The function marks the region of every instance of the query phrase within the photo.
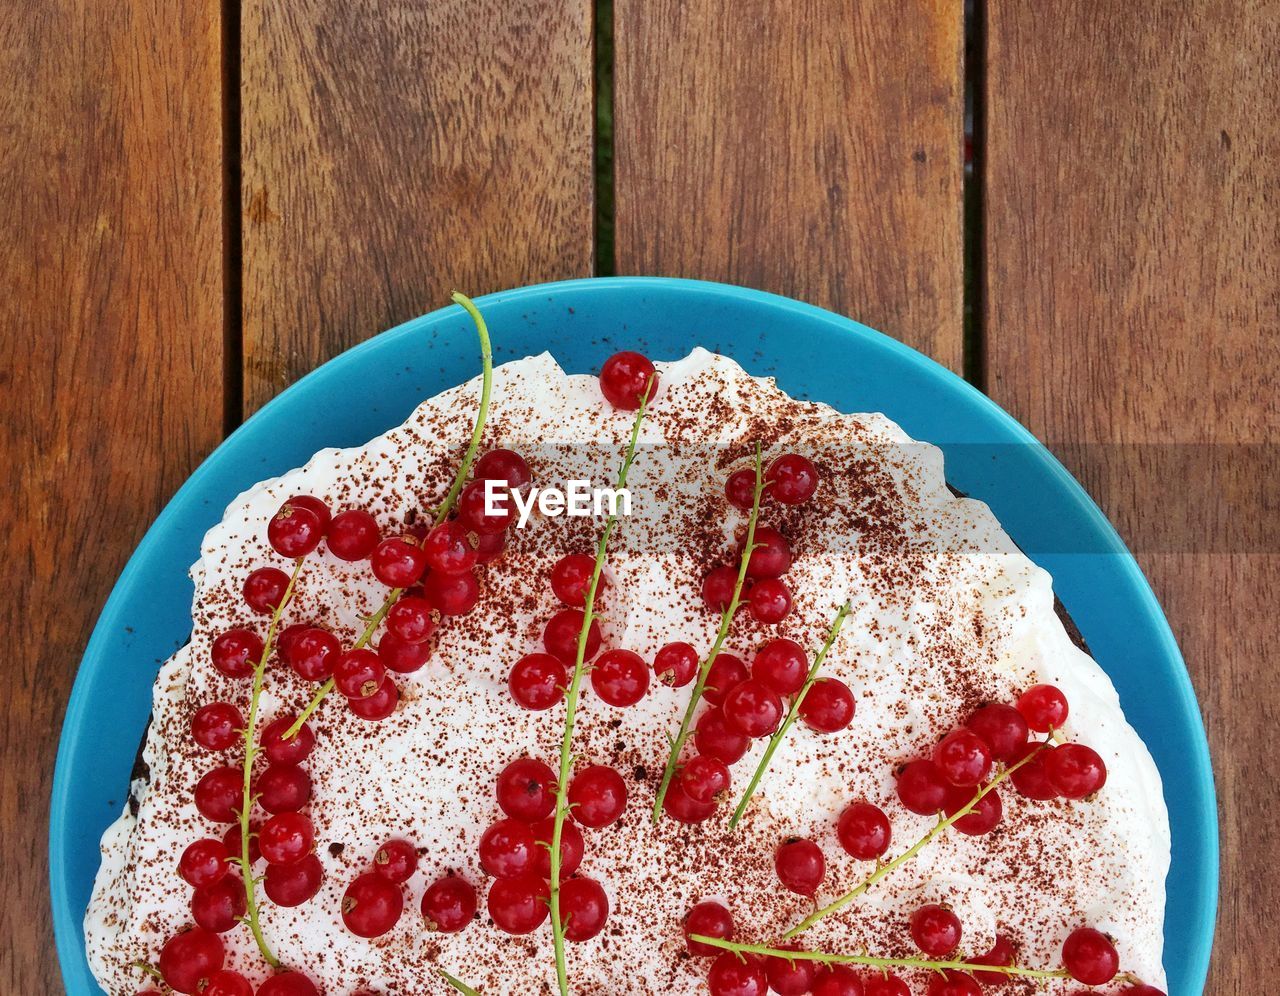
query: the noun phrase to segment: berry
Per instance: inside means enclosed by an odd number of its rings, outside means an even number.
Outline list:
[[[425,891],[422,899],[421,908],[428,930],[446,933],[454,933],[460,931],[474,919],[477,908],[477,897],[474,887],[464,879],[451,875],[440,879],[430,885]]]
[[[267,895],[276,905],[287,908],[297,907],[308,901],[317,894],[323,881],[323,867],[318,857],[312,852],[293,864],[272,864],[267,866],[264,881],[264,889]]]
[[[470,532],[458,521],[446,521],[432,528],[425,538],[422,547],[429,569],[434,572],[453,574],[470,571],[477,562],[477,555],[474,534]]]
[[[649,679],[649,668],[638,654],[628,650],[616,649],[602,654],[591,669],[591,684],[597,695],[609,705],[625,708],[635,704],[643,698],[648,689]]]
[[[1040,801],[1048,801],[1057,798],[1058,791],[1049,780],[1046,767],[1047,758],[1056,748],[1052,745],[1035,742],[1028,742],[1018,752],[1012,762],[1016,764],[1032,753],[1036,753],[1035,757],[1015,770],[1010,777],[1016,791],[1025,798]]]
[[[557,780],[555,774],[549,766],[538,760],[526,757],[510,762],[499,775],[496,784],[497,801],[502,811],[512,818],[530,823],[543,819],[551,815],[554,809]]]
[[[943,975],[931,975],[927,990],[927,996],[982,996],[982,989],[972,976],[958,971],[948,970]]]
[[[695,746],[700,754],[716,758],[728,765],[736,763],[749,749],[750,739],[729,728],[721,708],[713,708],[701,714],[696,723],[694,737]]]
[[[697,755],[680,769],[679,780],[680,786],[692,801],[700,803],[716,803],[726,796],[730,788],[731,780],[729,769],[723,761],[711,756]]]
[[[193,715],[191,722],[192,737],[199,746],[211,751],[223,751],[241,742],[244,719],[239,709],[229,703],[215,702],[201,707]]]
[[[860,860],[875,860],[887,853],[892,837],[891,825],[885,813],[879,808],[867,802],[854,802],[845,808],[837,820],[837,837],[842,847],[849,855]]]
[[[222,840],[228,854],[238,860],[242,857],[242,837],[240,825],[236,823],[227,829]],[[249,831],[249,838],[248,859],[251,866],[257,863],[262,858],[257,838],[259,828],[258,824],[250,824]]]
[[[342,902],[341,911],[343,923],[350,932],[360,937],[369,938],[381,936],[391,930],[399,919],[403,909],[403,891],[399,886],[374,873],[366,873],[359,876],[348,886]]]
[[[238,819],[238,812],[243,804],[243,774],[241,770],[227,766],[212,769],[200,779],[194,789],[194,799],[196,807],[202,815],[216,823],[232,823]]]
[[[275,641],[275,650],[281,660],[288,663],[298,638],[312,626],[309,622],[295,622],[280,629]]]
[[[290,578],[284,571],[271,567],[264,567],[251,572],[244,582],[243,595],[246,602],[254,611],[268,615],[274,613],[282,603],[288,588]]]
[[[790,960],[779,957],[766,957],[764,961],[765,969],[770,989],[781,996],[806,996],[812,992],[817,973],[817,965],[813,961],[801,959]],[[789,944],[781,946],[779,950],[800,951],[799,945]]]
[[[961,925],[957,916],[950,910],[938,904],[928,904],[916,910],[910,918],[909,925],[910,933],[914,942],[924,954],[939,958],[952,952],[958,947],[961,937]]]
[[[462,489],[457,501],[457,520],[464,528],[483,535],[501,533],[514,521],[517,513],[516,508],[507,488],[481,480],[473,480]],[[489,512],[489,490],[493,492],[493,507],[497,511]]]
[[[933,761],[943,776],[954,785],[961,787],[973,787],[984,781],[990,773],[992,765],[992,755],[989,747],[975,732],[961,728],[946,735],[933,750]]]
[[[495,878],[516,879],[532,873],[534,867],[537,846],[530,825],[510,818],[498,821],[486,830],[479,844],[480,863],[484,871]]]
[[[311,781],[309,776],[301,767],[291,764],[271,764],[257,777],[254,787],[263,808],[270,813],[296,812],[309,801],[311,794]]]
[[[546,624],[543,635],[543,641],[546,651],[567,665],[573,665],[576,661],[579,637],[585,617],[581,609],[565,609],[554,614]],[[593,619],[587,635],[584,660],[588,661],[594,658],[600,647],[601,637],[598,622]]]
[[[752,616],[761,624],[775,624],[782,621],[790,612],[792,607],[792,598],[790,590],[785,583],[777,579],[765,579],[754,584],[749,592],[748,601]]]
[[[215,933],[225,933],[237,925],[246,912],[247,903],[244,885],[239,876],[232,873],[213,885],[195,889],[191,895],[190,907],[193,920],[201,927]]]
[[[180,993],[197,994],[202,986],[213,974],[221,969],[225,958],[225,949],[217,934],[196,926],[182,931],[170,938],[161,949],[158,966],[161,975],[168,986]]]
[[[1053,685],[1041,684],[1032,687],[1022,694],[1017,702],[1017,709],[1026,720],[1031,729],[1038,732],[1045,733],[1061,728],[1066,721],[1069,711],[1068,703],[1064,694]]]
[[[398,884],[406,883],[415,873],[418,862],[418,852],[411,842],[401,839],[390,839],[383,844],[375,854],[373,868],[374,872],[391,882]]]
[[[790,838],[775,851],[775,869],[782,884],[791,891],[804,896],[813,896],[822,882],[825,872],[825,859],[821,850],[813,841],[802,838]]]
[[[1107,936],[1094,928],[1082,927],[1070,933],[1063,946],[1063,964],[1073,979],[1089,986],[1100,986],[1112,981],[1119,969],[1119,958],[1115,946]]]
[[[326,680],[332,673],[333,665],[341,651],[341,645],[339,639],[329,631],[316,627],[310,627],[296,637],[285,654],[286,661],[298,675],[305,680],[318,682]]]
[[[651,400],[658,389],[659,379],[653,363],[640,353],[632,351],[620,351],[607,359],[601,368],[599,381],[602,393],[612,406],[618,409],[629,411],[638,410],[648,387],[647,400]]]
[[[357,716],[368,721],[378,721],[386,718],[394,712],[399,702],[399,693],[395,682],[388,676],[373,695],[358,699],[347,699],[348,710]]]
[[[386,616],[387,632],[406,644],[419,644],[429,639],[436,627],[431,604],[426,598],[418,596],[407,596],[401,598],[391,607]]]
[[[823,677],[816,680],[810,687],[798,709],[799,718],[815,732],[824,733],[838,732],[848,727],[853,720],[856,706],[852,693],[844,683],[835,678]]]
[[[190,885],[196,888],[208,887],[218,882],[225,877],[230,869],[230,856],[223,842],[213,838],[205,838],[194,842],[185,849],[179,860],[178,869],[180,876]]]
[[[561,884],[559,901],[565,939],[576,942],[586,941],[598,935],[605,925],[609,911],[608,899],[601,885],[595,880],[583,877],[569,879]]]
[[[718,954],[709,971],[707,981],[711,996],[765,996],[768,988],[766,974],[760,960],[752,956],[745,956],[725,951]]]
[[[711,817],[715,811],[715,804],[698,802],[687,795],[678,780],[673,780],[663,798],[663,810],[669,817],[682,824],[691,825],[703,822]]]
[[[733,654],[721,653],[714,660],[707,674],[704,692],[704,698],[713,705],[721,706],[730,691],[750,677],[747,667],[741,659]]]
[[[747,576],[755,580],[778,578],[788,570],[792,562],[792,553],[790,545],[784,536],[776,530],[767,526],[758,526],[754,532],[753,549],[748,559]]]
[[[767,642],[758,650],[751,668],[752,677],[766,685],[780,695],[787,696],[797,693],[803,685],[807,676],[809,664],[805,651],[796,641],[786,638],[777,638]]]
[[[323,538],[325,524],[314,510],[290,499],[274,514],[267,526],[267,535],[269,543],[276,552],[291,559],[304,557],[313,552]]]
[[[231,678],[246,678],[252,675],[263,654],[264,646],[262,639],[250,630],[239,628],[225,631],[212,642],[211,657],[213,665],[218,671]]]
[[[496,879],[491,886],[487,898],[488,911],[495,925],[506,933],[518,935],[530,933],[544,922],[549,912],[549,888],[546,882],[535,876],[530,875],[517,879]]]
[[[776,458],[769,466],[765,474],[770,495],[781,503],[792,505],[803,503],[813,496],[818,486],[818,473],[812,462],[806,457],[796,454],[785,454]]]
[[[654,672],[661,683],[669,687],[682,687],[690,683],[697,673],[699,660],[697,651],[688,643],[678,641],[666,645],[657,652],[654,659]]]
[[[686,915],[683,924],[683,931],[690,955],[707,957],[718,956],[722,949],[688,939],[693,935],[729,940],[734,937],[734,923],[730,910],[721,903],[714,901],[705,901],[694,905]]]
[[[427,663],[432,653],[430,645],[426,643],[406,643],[388,631],[381,639],[377,648],[378,657],[387,670],[403,674],[414,673]]]
[[[285,740],[284,736],[298,720],[294,714],[287,714],[278,718],[263,728],[259,736],[259,743],[265,756],[270,763],[297,764],[306,759],[312,751],[316,741],[315,736],[309,725],[304,722],[293,737]]]
[[[222,969],[210,976],[205,986],[200,992],[200,996],[254,996],[253,986],[240,973],[226,969]]]
[[[730,729],[752,738],[768,737],[776,731],[781,723],[784,712],[782,700],[775,691],[755,679],[748,679],[735,686],[725,697],[722,708],[727,724]]]
[[[476,541],[477,565],[489,564],[499,558],[505,549],[508,539],[507,531],[488,534],[477,534]]]
[[[1002,934],[997,934],[992,947],[983,955],[969,959],[972,963],[995,966],[1009,966],[1013,964],[1015,956],[1015,950],[1010,940]],[[1011,977],[1003,973],[975,971],[973,975],[979,983],[989,986],[999,986],[1011,981]]]
[[[727,500],[734,506],[744,511],[750,511],[754,503],[755,483],[756,477],[754,469],[743,469],[731,473],[725,482],[725,492]]]
[[[904,981],[895,975],[874,973],[868,976],[864,988],[864,996],[911,996],[910,990]]]
[[[550,578],[552,590],[558,599],[566,605],[575,608],[584,608],[595,565],[594,558],[583,554],[571,554],[563,557],[552,566]],[[605,577],[601,574],[597,586],[597,595],[607,584]]]
[[[703,601],[711,609],[718,612],[723,612],[727,610],[732,601],[734,592],[737,587],[739,570],[733,567],[723,566],[712,569],[704,578],[701,591]]]
[[[941,811],[951,796],[952,788],[932,760],[922,759],[907,764],[897,776],[897,794],[904,807],[911,812],[921,815],[932,816]]]
[[[1001,822],[1003,814],[1003,805],[998,790],[992,788],[984,794],[971,811],[951,825],[958,831],[969,836],[980,836],[990,832]],[[948,801],[944,809],[950,817],[970,803],[972,795],[966,790],[960,790],[954,798]]]
[[[567,793],[571,814],[583,827],[600,828],[615,822],[623,813],[627,800],[627,788],[622,776],[614,769],[604,765],[590,765],[574,776]]]
[[[380,687],[386,675],[386,668],[376,652],[366,647],[345,652],[336,659],[333,668],[334,687],[347,698],[365,698],[375,693]]]
[[[479,457],[473,465],[472,471],[474,479],[502,481],[514,489],[519,489],[530,483],[532,479],[530,470],[525,460],[513,450],[499,448],[488,452]]]
[[[423,590],[426,597],[435,609],[445,616],[466,615],[474,609],[479,599],[479,584],[473,573],[450,574],[430,573],[423,582]]]
[[[320,523],[321,530],[327,530],[331,520],[331,512],[327,504],[317,497],[310,495],[294,495],[287,500],[290,505],[307,509],[316,515]]]
[[[998,761],[1009,762],[1025,744],[1029,734],[1029,727],[1024,717],[1014,707],[1000,703],[992,703],[977,709],[965,725],[982,739],[990,749],[992,757]]]
[[[1080,744],[1068,743],[1057,747],[1046,755],[1043,760],[1044,770],[1049,782],[1062,797],[1075,800],[1084,799],[1098,791],[1105,785],[1107,774],[1106,767],[1100,755],[1089,747]]]
[[[374,576],[387,587],[404,589],[414,585],[422,576],[426,569],[426,555],[412,537],[392,537],[380,541],[372,552],[371,565]]]
[[[508,685],[511,695],[519,705],[528,710],[537,711],[548,709],[556,705],[564,698],[568,682],[567,670],[559,660],[546,653],[534,653],[521,658],[513,667],[509,677]]]
[[[356,509],[342,512],[333,517],[326,532],[326,537],[329,551],[342,560],[350,562],[360,561],[369,558],[379,541],[380,531],[376,521],[372,515],[364,510]]]
[[[581,833],[572,821],[565,821],[561,827],[560,866],[560,876],[562,880],[573,873],[580,865],[585,853],[585,843]],[[536,844],[535,852],[534,873],[544,880],[550,880],[550,846],[554,833],[554,819],[548,818],[535,823],[531,826]]]
[[[257,996],[319,996],[319,990],[308,976],[296,971],[285,971],[266,980],[258,989]]]
[[[300,860],[312,851],[315,840],[314,829],[310,819],[298,812],[286,812],[270,817],[262,826],[258,838],[261,854],[271,864],[291,864]]]
[[[812,991],[813,996],[865,996],[862,982],[855,972],[844,966],[837,965],[829,968],[819,969]]]

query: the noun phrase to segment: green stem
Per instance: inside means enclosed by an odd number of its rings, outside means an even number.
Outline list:
[[[464,996],[481,996],[477,991],[460,980],[443,970],[437,970],[439,975],[453,988]]]
[[[757,788],[778,747],[798,717],[800,708],[810,689],[817,679],[818,673],[837,637],[846,618],[851,610],[851,604],[847,602],[839,609],[830,627],[826,640],[815,658],[804,683],[792,702],[786,718],[778,730],[771,737],[764,753],[729,823],[729,830],[735,829],[745,812],[749,802]]]
[[[704,692],[709,673],[725,642],[740,604],[750,556],[755,547],[754,540],[764,485],[761,445],[757,442],[755,456],[755,486],[746,539],[741,556],[738,574],[730,603],[722,614],[717,636],[707,657],[702,664],[687,707],[683,716],[678,734],[672,742],[670,755],[666,764],[652,813],[652,821],[656,824],[661,816],[664,799],[677,769],[681,752],[691,730],[693,717]]]
[[[1007,768],[978,790],[971,800],[953,814],[940,820],[931,830],[902,854],[887,863],[877,865],[877,869],[856,887],[826,906],[819,909],[784,934],[784,941],[792,939],[826,917],[843,909],[894,871],[911,860],[934,840],[962,818],[970,813],[983,798],[1020,768],[1039,755],[1042,749],[1042,745],[1011,766]]]
[[[859,965],[883,970],[898,969],[935,971],[990,972],[1016,977],[1046,980],[1069,978],[1067,970],[1036,970],[1012,965],[1006,966],[992,965],[956,960],[933,961],[913,958],[880,958],[867,955],[850,955],[771,948],[764,945],[738,943],[701,935],[691,935],[690,940],[739,954],[750,954],[784,959],[789,962],[812,961],[827,965],[838,964]]]
[[[584,603],[584,616],[577,643],[574,668],[566,696],[566,716],[561,748],[552,839],[550,843],[550,909],[558,984],[561,996],[568,996],[569,990],[564,947],[564,925],[560,913],[561,844],[564,822],[568,812],[567,791],[572,761],[572,742],[580,687],[585,668],[586,648],[591,627],[595,619],[594,608],[600,578],[607,555],[608,542],[618,520],[616,511],[608,516],[597,546],[592,575]],[[642,423],[646,414],[652,381],[651,377],[637,411],[623,462],[619,472],[615,490],[621,491],[626,485],[628,475],[635,458]]]
[[[261,929],[256,898],[256,886],[250,859],[250,817],[253,803],[252,790],[253,765],[258,752],[255,742],[255,731],[267,664],[273,649],[280,620],[284,609],[291,599],[305,559],[300,557],[296,561],[283,597],[273,611],[260,659],[254,670],[250,707],[243,735],[245,745],[242,784],[242,803],[239,814],[241,849],[237,860],[241,868],[246,898],[246,918],[259,949],[267,963],[274,969],[280,964],[269,948]]]

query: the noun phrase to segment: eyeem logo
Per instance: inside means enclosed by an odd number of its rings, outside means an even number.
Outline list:
[[[485,515],[496,516],[508,511],[508,499],[514,502],[518,515],[516,528],[525,528],[535,506],[542,515],[553,518],[565,515],[572,517],[603,517],[609,515],[631,516],[631,494],[628,488],[617,489],[593,487],[589,480],[569,480],[565,489],[532,487],[525,493],[511,490],[506,482],[487,479],[485,483]]]

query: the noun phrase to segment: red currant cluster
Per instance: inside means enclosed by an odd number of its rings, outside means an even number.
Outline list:
[[[161,951],[158,970],[166,985],[176,992],[204,996],[254,996],[254,988],[245,977],[236,971],[224,968],[225,948],[218,934],[197,926],[190,926],[171,937]],[[267,979],[256,989],[256,996],[319,996],[319,990],[305,974],[293,971],[281,971]],[[136,996],[162,996],[158,989],[145,989]]]

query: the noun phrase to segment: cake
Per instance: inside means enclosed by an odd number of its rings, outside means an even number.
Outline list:
[[[514,450],[538,487],[580,480],[612,486],[637,423],[630,513],[616,516],[597,599],[600,652],[581,682],[572,741],[574,775],[611,769],[591,800],[588,774],[561,834],[584,840],[577,890],[578,928],[586,931],[602,888],[608,917],[564,950],[564,975],[575,994],[753,992],[767,978],[784,992],[852,992],[846,969],[741,956],[688,938],[715,933],[719,910],[732,913],[733,941],[775,949],[789,930],[935,829],[975,788],[1003,775],[997,824],[970,836],[950,825],[862,896],[793,937],[806,951],[957,962],[983,957],[1058,974],[1003,976],[1003,993],[1074,993],[1063,962],[1119,959],[1113,987],[1163,986],[1162,933],[1170,832],[1158,773],[1105,674],[1062,623],[1048,575],[1020,552],[985,505],[948,489],[941,454],[878,414],[847,414],[790,396],[726,358],[697,348],[683,360],[656,364],[655,386],[638,423],[635,404],[611,405],[596,376],[566,375],[547,353],[496,367],[480,451]],[[245,631],[265,641],[281,578],[295,566],[286,551],[310,513],[280,518],[299,495],[373,516],[381,536],[421,543],[457,472],[481,402],[481,377],[425,401],[404,424],[358,448],[321,450],[306,465],[242,493],[205,537],[195,566],[192,638],[161,667],[131,802],[107,832],[84,935],[92,973],[111,996],[145,992],[159,973],[174,987],[278,994],[557,993],[554,934],[544,908],[505,908],[494,918],[512,879],[548,878],[544,849],[527,872],[523,822],[505,815],[494,790],[501,773],[521,758],[559,769],[567,702],[532,656],[558,649],[570,675],[581,621],[558,595],[581,599],[605,519],[538,512],[481,542],[476,588],[463,585],[418,651],[391,637],[378,613],[392,591],[363,559],[342,560],[326,541],[303,558],[263,678],[255,729],[274,729],[276,755],[256,760],[252,827],[261,831],[273,809],[299,813],[253,843],[293,861],[300,846],[320,881],[297,906],[272,902],[274,863],[254,864],[258,930],[281,968],[270,967],[233,893],[192,913],[200,854],[183,858],[195,840],[235,839],[236,825],[211,819],[196,790],[213,769],[241,770],[245,749],[210,703],[249,713],[253,677],[230,677],[211,660],[255,660],[224,633]],[[655,820],[651,812],[695,684],[683,671],[704,661],[728,619],[716,675],[775,665],[764,681],[789,682],[777,652],[799,645],[810,665],[843,606],[845,614],[820,668],[837,719],[823,720],[818,691],[779,740],[736,826],[729,820],[790,698],[713,686],[714,699],[737,693],[732,714],[703,695],[677,771]],[[921,777],[972,761],[973,714],[989,704],[1036,717],[1036,693],[1051,719],[1060,696],[1070,705],[1066,720],[991,762],[944,804],[918,804]],[[306,626],[329,631],[347,649],[370,626],[369,674],[351,661],[333,689],[305,722],[314,744],[295,768],[280,733],[308,706],[328,669],[303,675],[287,662]],[[1085,745],[1105,768],[1105,785],[1076,800],[1044,787],[1046,758],[1058,742]],[[752,573],[739,611],[726,616],[718,583],[740,577],[740,549],[754,517],[759,536],[782,535],[790,563]],[[790,503],[771,495],[765,469],[785,453],[817,472],[817,491]],[[871,845],[839,818],[854,802],[884,817],[892,831],[879,863],[849,853]],[[992,976],[948,976],[903,965],[891,971],[912,992],[966,993]],[[218,985],[170,968],[197,936],[220,940]],[[625,789],[626,808],[587,822],[616,782]],[[521,816],[543,816],[548,799],[516,801]],[[885,974],[854,964],[861,979],[888,987]],[[338,545],[349,554],[364,541],[355,527]],[[699,717],[718,708],[728,736]],[[290,768],[294,779],[265,777],[265,767]],[[475,915],[455,893],[474,890]],[[388,901],[404,909],[376,923]],[[380,675],[379,655],[399,668]]]

